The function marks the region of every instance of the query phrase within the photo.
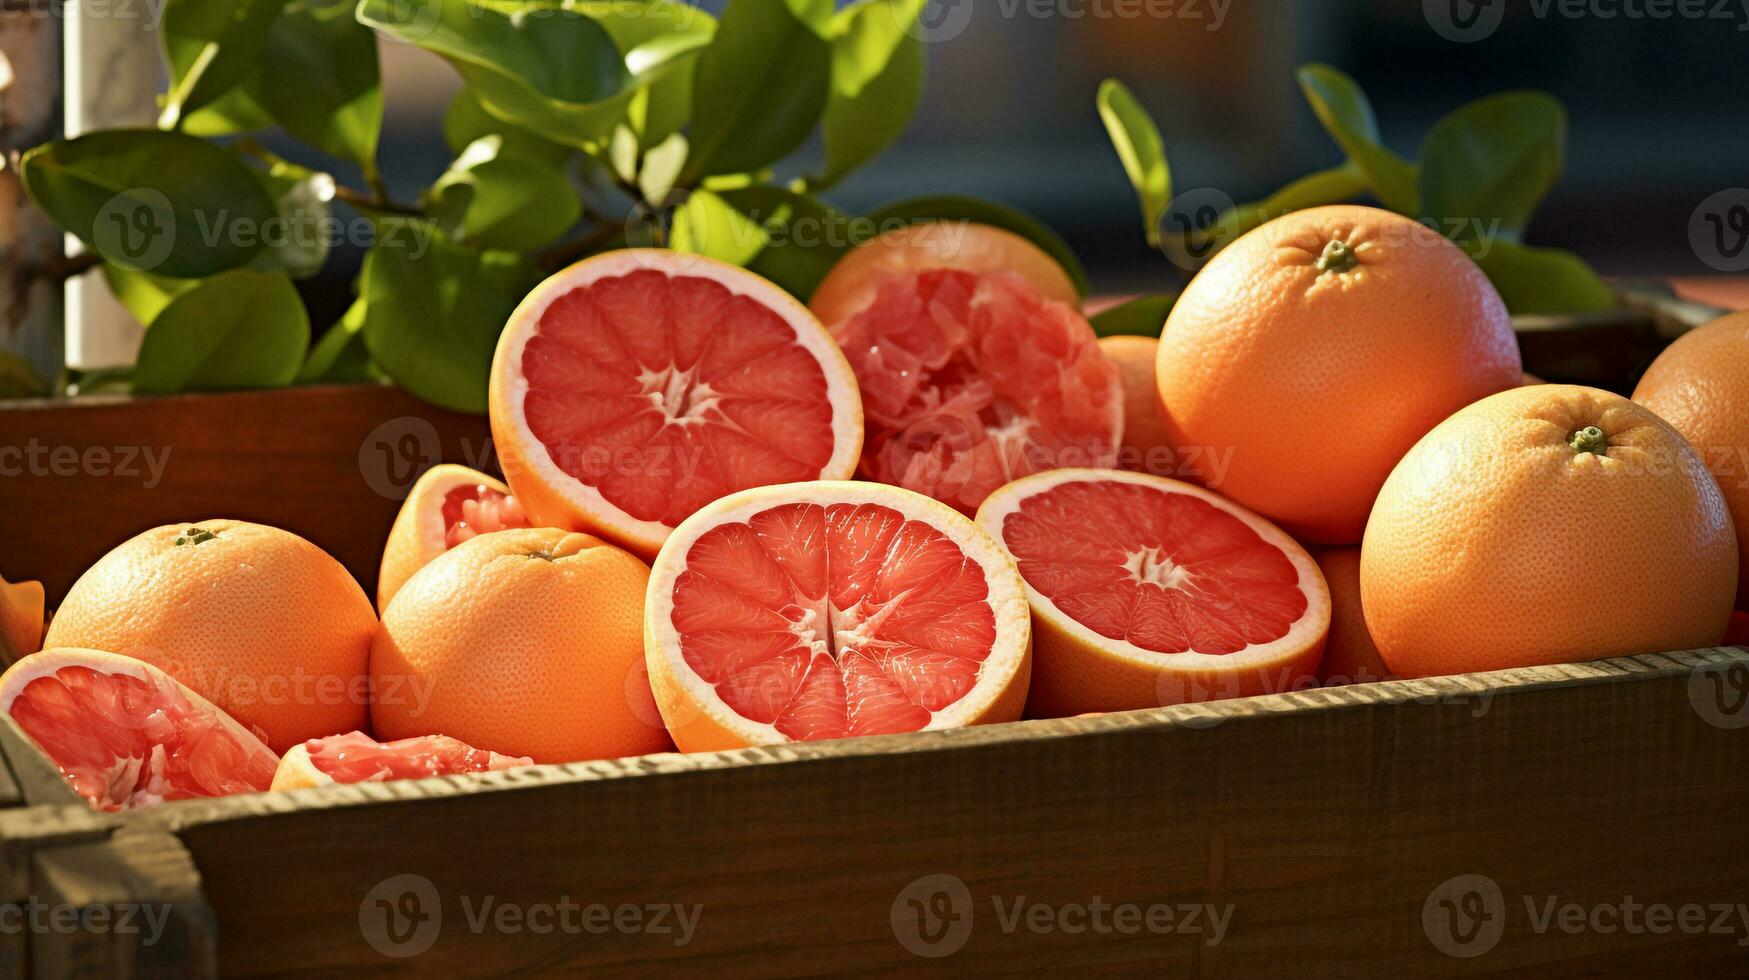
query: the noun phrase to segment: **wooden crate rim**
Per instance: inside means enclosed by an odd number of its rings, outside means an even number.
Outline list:
[[[1193,732],[1233,723],[1257,722],[1292,715],[1383,707],[1436,707],[1438,703],[1691,674],[1709,668],[1749,662],[1749,647],[1717,647],[1601,659],[1594,661],[1332,687],[1083,717],[1032,720],[959,729],[790,744],[713,753],[664,753],[628,758],[535,766],[514,770],[376,783],[347,784],[174,803],[115,817],[119,833],[179,832],[205,824],[293,815],[312,811],[463,798],[485,793],[629,779],[781,765],[816,765],[851,759],[965,751],[1000,743],[1026,743],[1123,732],[1179,730]]]

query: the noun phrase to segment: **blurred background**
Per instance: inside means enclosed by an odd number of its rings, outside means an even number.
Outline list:
[[[1689,219],[1711,194],[1745,183],[1749,151],[1749,3],[1673,4],[1667,20],[1631,16],[1649,5],[1621,0],[1590,0],[1574,18],[1569,4],[1507,3],[1503,0],[933,0],[930,74],[924,105],[905,137],[877,161],[825,196],[855,212],[923,192],[987,195],[1033,212],[1061,231],[1085,260],[1100,292],[1131,292],[1169,287],[1180,273],[1144,243],[1133,195],[1094,111],[1094,92],[1104,76],[1122,77],[1154,115],[1164,132],[1178,194],[1212,187],[1238,201],[1257,199],[1298,176],[1341,159],[1300,96],[1292,69],[1306,61],[1326,61],[1352,75],[1372,98],[1387,145],[1412,158],[1422,135],[1443,113],[1484,94],[1525,86],[1548,90],[1565,102],[1570,114],[1568,170],[1539,213],[1526,241],[1574,249],[1611,275],[1706,275],[1715,273],[1689,245]],[[443,108],[457,87],[453,70],[423,51],[393,43],[383,49],[388,119],[381,157],[394,191],[408,196],[442,172],[450,159],[440,131]],[[352,274],[337,261],[330,275]],[[1688,5],[1707,16],[1682,17]]]

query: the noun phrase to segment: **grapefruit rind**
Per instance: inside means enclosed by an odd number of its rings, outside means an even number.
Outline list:
[[[512,314],[495,350],[490,381],[490,418],[502,468],[532,522],[595,533],[646,558],[654,556],[672,529],[663,523],[637,518],[608,500],[598,490],[561,469],[528,424],[523,408],[529,387],[521,367],[525,350],[549,307],[573,290],[642,270],[709,278],[735,295],[748,297],[778,314],[794,332],[797,343],[812,355],[826,378],[835,439],[832,454],[820,474],[821,479],[846,479],[853,475],[862,451],[863,419],[860,391],[850,364],[819,320],[806,306],[772,282],[746,270],[708,257],[655,249],[621,249],[583,260],[551,276],[527,295]]]
[[[684,661],[680,635],[672,623],[673,591],[693,545],[709,531],[726,524],[743,523],[769,509],[797,503],[871,505],[890,508],[909,520],[921,521],[948,539],[983,570],[997,634],[974,687],[952,704],[934,713],[924,732],[1019,719],[1025,703],[1031,672],[1031,621],[1024,584],[1006,551],[961,513],[931,498],[899,487],[856,481],[814,481],[749,489],[726,496],[698,511],[676,528],[654,562],[645,605],[645,639],[651,686],[659,709],[677,746],[684,752],[716,751],[793,742],[773,725],[757,722],[738,713]]]
[[[1120,470],[1070,468],[1045,472],[1016,480],[991,494],[977,513],[977,524],[996,541],[1003,542],[1003,522],[1031,497],[1064,484],[1083,481],[1132,484],[1195,497],[1240,520],[1265,542],[1280,549],[1298,573],[1298,587],[1307,599],[1306,609],[1281,638],[1226,653],[1160,652],[1103,635],[1065,613],[1052,598],[1025,584],[1034,619],[1035,672],[1033,714],[1054,717],[1092,711],[1130,710],[1211,698],[1179,696],[1186,687],[1229,697],[1271,693],[1311,679],[1321,657],[1331,617],[1331,596],[1312,556],[1289,535],[1261,517],[1207,489],[1168,478]],[[1103,692],[1091,700],[1087,692],[1096,688]]]
[[[123,675],[132,677],[156,688],[168,685],[182,696],[195,713],[213,716],[245,753],[271,760],[278,759],[264,741],[227,713],[165,672],[143,661],[109,652],[71,647],[60,647],[45,650],[24,657],[0,675],[0,712],[10,716],[15,702],[30,684],[39,679],[53,676],[60,670],[71,667],[85,668],[95,673],[110,676]],[[137,794],[120,807],[126,809],[163,802],[156,798],[140,798]],[[60,768],[60,763],[32,738],[32,742]]]

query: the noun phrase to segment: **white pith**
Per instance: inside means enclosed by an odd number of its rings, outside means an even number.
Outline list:
[[[638,519],[611,502],[596,489],[562,470],[529,428],[523,409],[529,386],[521,368],[524,351],[549,306],[570,291],[640,270],[651,269],[670,275],[705,278],[724,286],[731,294],[748,297],[780,316],[794,333],[797,343],[814,357],[826,380],[835,438],[833,453],[819,475],[827,480],[851,477],[861,453],[863,425],[860,392],[850,365],[823,326],[806,307],[776,285],[751,272],[709,258],[657,249],[624,249],[588,259],[550,277],[527,296],[510,317],[493,361],[494,381],[502,387],[516,439],[529,450],[525,464],[580,511],[654,549],[672,530],[662,522]],[[666,370],[647,372],[639,378],[652,402],[672,421],[685,421],[668,409],[685,389],[672,365]],[[696,408],[698,388],[691,392]]]
[[[1007,517],[1017,511],[1026,499],[1070,482],[1121,482],[1194,496],[1241,520],[1266,542],[1279,548],[1296,569],[1298,586],[1307,599],[1307,608],[1283,636],[1265,643],[1254,643],[1231,653],[1207,654],[1190,651],[1171,653],[1152,650],[1098,633],[1061,610],[1052,598],[1025,584],[1034,612],[1079,641],[1114,654],[1143,667],[1224,668],[1270,664],[1305,647],[1328,629],[1331,602],[1316,564],[1305,549],[1284,532],[1241,507],[1204,488],[1162,477],[1119,470],[1087,469],[1052,470],[1017,480],[993,492],[977,513],[977,524],[999,543],[1003,542],[1002,527]],[[1144,547],[1129,552],[1126,568],[1137,581],[1150,581],[1164,588],[1178,588],[1193,581],[1191,573],[1166,559],[1153,547]]]
[[[1030,618],[1024,586],[1007,553],[966,517],[932,498],[893,486],[863,482],[819,481],[748,489],[725,497],[699,510],[676,528],[654,563],[646,597],[647,655],[661,660],[711,719],[752,744],[773,744],[791,741],[773,725],[754,721],[736,712],[687,664],[681,650],[681,638],[672,621],[674,583],[683,572],[692,546],[707,532],[727,524],[744,523],[765,510],[792,504],[872,504],[892,509],[908,520],[923,522],[955,544],[983,570],[996,631],[992,649],[980,667],[976,683],[962,697],[932,715],[924,730],[961,727],[980,714],[1008,686],[1030,649]],[[832,645],[855,645],[879,624],[879,613],[868,615],[859,604],[843,611],[830,608],[798,610],[791,628],[812,650],[828,654]],[[823,636],[823,624],[835,632],[831,642]]]

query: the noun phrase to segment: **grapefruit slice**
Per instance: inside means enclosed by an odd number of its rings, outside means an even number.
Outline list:
[[[1074,307],[1079,306],[1080,296],[1070,275],[1046,252],[1022,236],[1001,228],[964,221],[943,220],[911,224],[884,232],[854,248],[835,264],[810,297],[809,306],[827,324],[843,320],[867,307],[882,281],[928,268],[962,271],[978,275],[1009,271],[1026,280],[1042,297]]]
[[[530,527],[521,506],[505,484],[482,472],[456,464],[438,464],[420,475],[403,504],[387,540],[379,572],[376,603],[379,615],[411,575],[441,553],[475,536],[500,530]]]
[[[45,591],[40,582],[32,581],[9,583],[0,577],[0,665],[12,663],[40,649],[45,629]]]
[[[655,249],[626,249],[599,255],[556,274],[531,293],[512,315],[494,356],[489,410],[494,441],[510,486],[533,524],[591,532],[650,559],[674,527],[703,505],[725,494],[755,486],[852,475],[862,444],[862,409],[854,374],[831,338],[807,309],[774,284],[748,271],[708,258]]]
[[[1330,594],[1316,563],[1304,549],[1271,523],[1207,490],[1167,478],[1129,472],[1081,469],[1049,472],[1019,480],[994,492],[980,510],[977,521],[1013,555],[1027,587],[1033,613],[1036,659],[1030,714],[1041,717],[1132,709],[1313,687],[1331,618]]]
[[[310,740],[291,748],[279,762],[270,787],[277,791],[340,783],[377,782],[509,769],[533,764],[532,758],[509,756],[473,747],[447,736],[424,736],[381,743],[358,731]]]
[[[1030,677],[1030,631],[1023,586],[1010,558],[968,519],[928,497],[897,488],[867,483],[820,481],[744,491],[709,504],[677,528],[655,563],[647,592],[645,634],[651,688],[671,736],[682,751],[712,751],[796,741],[950,728],[1019,718]]]
[[[849,360],[861,388],[867,427],[860,468],[864,477],[926,493],[970,516],[989,492],[1019,476],[1063,466],[1114,466],[1124,425],[1124,395],[1118,369],[1102,354],[1092,327],[1073,305],[1039,289],[1037,272],[993,268],[900,238],[897,245],[881,239],[853,250],[841,263],[851,265],[859,288],[822,289],[813,303]],[[863,261],[864,249],[878,249],[876,259]]]
[[[0,705],[54,762],[68,783],[95,808],[107,811],[129,810],[169,800],[213,797],[268,789],[278,760],[262,739],[206,700],[148,663],[111,653],[73,648],[57,648],[25,657],[0,676]]]

